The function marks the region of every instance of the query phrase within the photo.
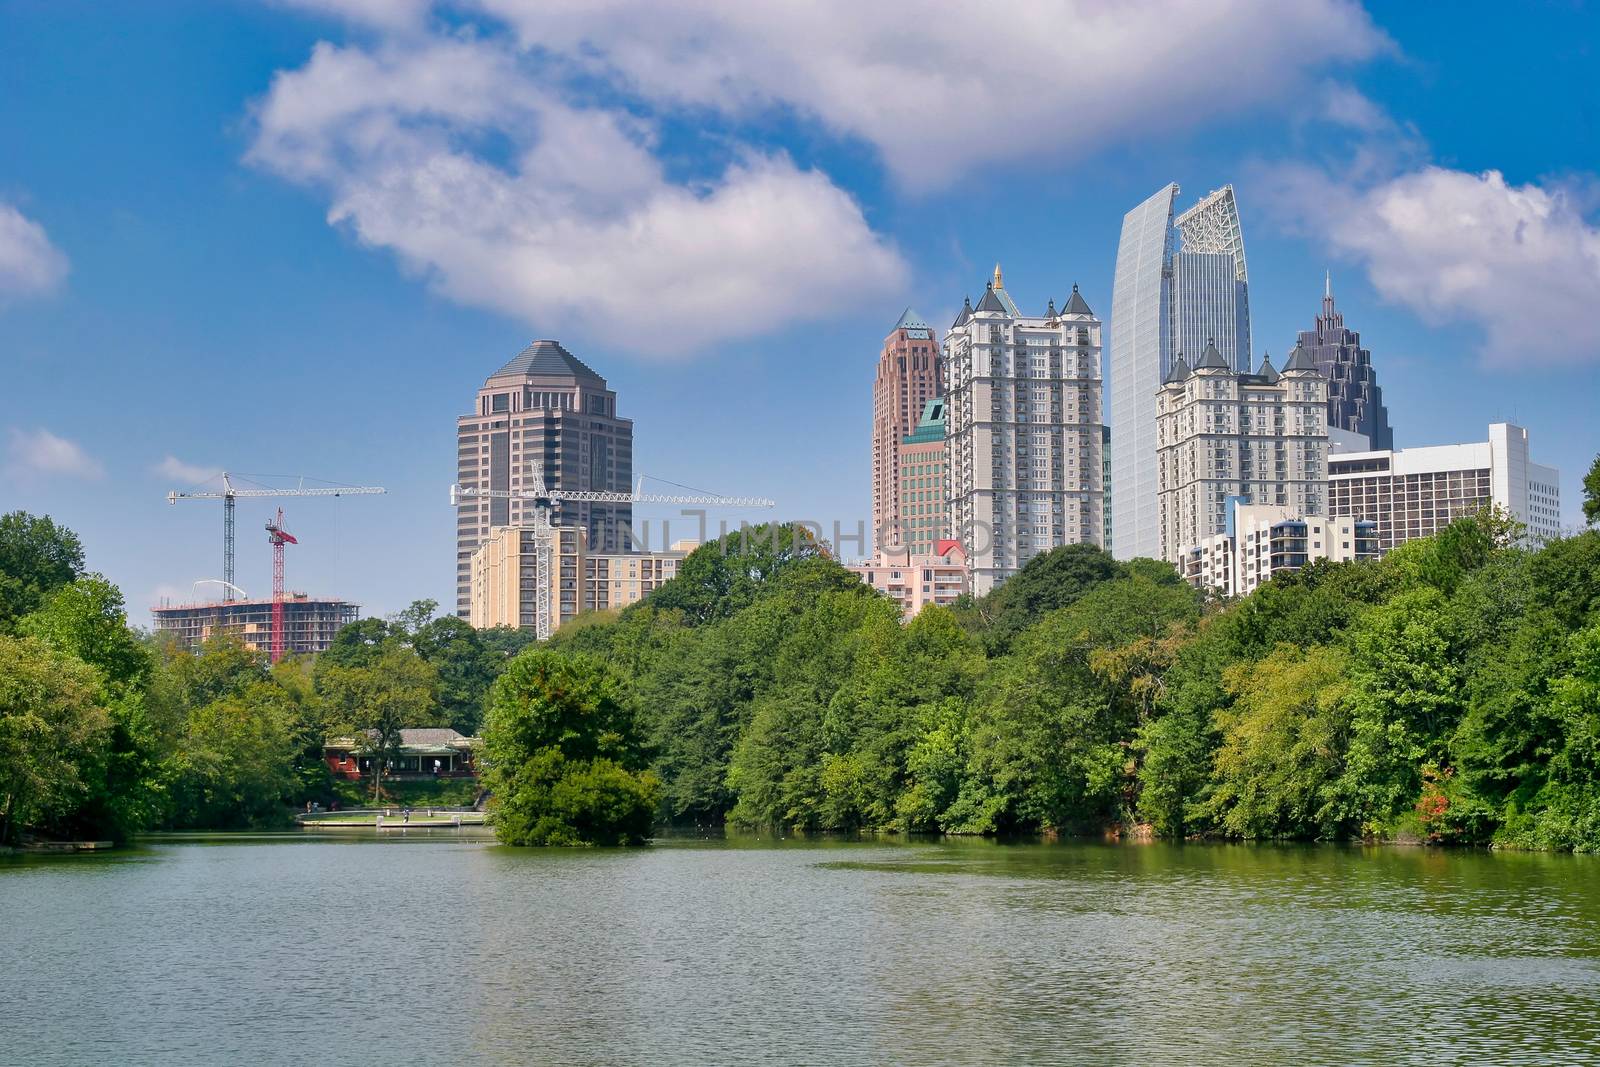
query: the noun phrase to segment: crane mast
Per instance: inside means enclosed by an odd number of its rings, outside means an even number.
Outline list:
[[[277,510],[276,520],[267,522],[265,526],[273,554],[273,571],[270,654],[271,662],[275,664],[281,660],[286,647],[285,613],[284,545],[298,543],[297,539],[283,528],[283,511],[280,506]]]

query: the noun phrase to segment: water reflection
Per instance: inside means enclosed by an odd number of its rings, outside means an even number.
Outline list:
[[[701,1063],[1298,1062],[1570,1062],[1600,1056],[1600,866],[1588,858],[1325,847],[1040,845],[970,841],[672,838],[645,850],[572,852],[507,850],[482,833],[276,835],[160,839],[125,854],[1,861],[0,1018],[7,1058],[26,1063],[143,1062]]]

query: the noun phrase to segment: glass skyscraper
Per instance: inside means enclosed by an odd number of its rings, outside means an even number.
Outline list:
[[[1159,557],[1160,547],[1156,437],[1156,394],[1171,364],[1172,227],[1174,203],[1180,187],[1171,182],[1125,215],[1115,268],[1109,354],[1111,393],[1111,482],[1115,528],[1113,544],[1107,546],[1118,558]]]
[[[1156,443],[1156,396],[1177,355],[1187,353],[1192,363],[1212,343],[1236,371],[1246,374],[1252,369],[1247,277],[1242,234],[1232,186],[1215,190],[1174,219],[1179,186],[1171,182],[1125,215],[1116,263],[1110,332],[1109,371],[1111,397],[1112,469],[1111,488],[1116,524],[1111,549],[1118,558],[1160,557],[1159,476]]]

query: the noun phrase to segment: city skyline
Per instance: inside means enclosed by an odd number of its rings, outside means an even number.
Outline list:
[[[1250,245],[1252,348],[1280,362],[1315,315],[1329,268],[1342,312],[1371,351],[1399,448],[1475,440],[1495,420],[1528,426],[1541,461],[1561,469],[1563,525],[1578,524],[1578,480],[1596,448],[1587,408],[1600,390],[1586,254],[1598,237],[1575,166],[1595,157],[1593,125],[1563,93],[1582,66],[1559,46],[1529,81],[1489,91],[1462,57],[1495,44],[1573,39],[1556,10],[1487,36],[1470,15],[1444,30],[1405,8],[1312,3],[1271,29],[1239,17],[1221,46],[1270,56],[1316,44],[1293,94],[1247,59],[1226,76],[1240,106],[1207,118],[1186,102],[1181,76],[1134,65],[1160,109],[987,77],[988,104],[1052,134],[1061,151],[1027,158],[969,135],[980,101],[926,95],[929,118],[884,128],[751,64],[729,76],[792,109],[789,119],[705,97],[700,87],[626,81],[651,102],[637,113],[649,134],[610,121],[606,99],[571,96],[531,118],[503,100],[438,117],[431,131],[450,140],[540,129],[548,147],[600,146],[616,181],[609,187],[543,158],[538,197],[582,222],[577,246],[543,233],[512,246],[504,218],[471,257],[452,235],[421,227],[416,203],[377,202],[374,164],[350,155],[353,114],[311,127],[321,75],[366,76],[375,91],[449,59],[450,38],[341,19],[323,5],[176,5],[154,12],[97,11],[57,23],[24,4],[0,16],[18,43],[3,84],[18,105],[0,116],[0,285],[0,508],[50,513],[85,536],[91,564],[123,587],[133,616],[217,572],[219,516],[208,507],[167,508],[163,495],[221,469],[387,485],[388,495],[358,502],[294,502],[285,514],[303,543],[289,554],[289,586],[386,614],[421,596],[452,602],[449,433],[471,388],[535,338],[556,338],[606,378],[635,424],[635,472],[718,490],[777,496],[780,516],[870,521],[869,385],[883,334],[909,304],[940,331],[994,260],[1004,261],[1018,304],[1033,313],[1077,285],[1108,322],[1120,216],[1173,175],[1191,192],[1235,186]],[[706,249],[665,275],[602,269],[630,258],[599,242],[588,259],[565,254],[630,222],[684,220]],[[527,71],[502,24],[487,17],[477,46],[519,80]],[[256,595],[267,587],[268,547],[240,537],[239,582]],[[1376,172],[1353,180],[1318,152],[1362,148]],[[1491,137],[1469,117],[1505,107],[1535,118]],[[512,165],[468,146],[452,158],[491,173]],[[377,91],[400,129],[417,130],[403,102]],[[258,529],[266,511],[241,504],[240,529]],[[1465,259],[1479,265],[1486,281],[1442,269]],[[779,241],[757,223],[774,211],[786,222]],[[709,138],[690,130],[707,111],[720,117]],[[750,235],[750,248],[713,238],[729,229]],[[1452,216],[1476,219],[1472,234],[1449,229]],[[1420,217],[1425,236],[1396,225]]]

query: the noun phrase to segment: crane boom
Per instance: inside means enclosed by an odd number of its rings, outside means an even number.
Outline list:
[[[669,495],[586,490],[545,492],[535,488],[504,490],[484,489],[457,485],[452,488],[453,497],[481,497],[535,499],[550,499],[554,501],[617,503],[656,503],[737,507],[768,508],[775,506],[775,501],[769,498],[710,495]]]
[[[225,471],[218,475],[222,483],[222,490],[170,491],[167,495],[168,504],[175,504],[180,500],[222,499],[224,507],[224,572],[223,576],[224,602],[233,600],[235,569],[235,501],[240,498],[313,497],[336,497],[348,495],[373,495],[386,493],[384,487],[362,486],[307,486],[305,476],[298,476],[296,486],[280,488],[265,487],[255,488],[239,488],[234,485],[230,473]]]
[[[552,511],[565,501],[580,503],[660,503],[722,507],[772,508],[776,506],[773,500],[762,497],[721,496],[713,494],[689,495],[667,495],[609,491],[548,489],[540,462],[530,461],[522,488],[499,490],[453,484],[450,488],[450,505],[457,508],[463,499],[492,498],[513,498],[533,501],[531,526],[535,532],[535,637],[542,641],[549,637],[553,629],[550,601],[551,584],[556,566]]]

